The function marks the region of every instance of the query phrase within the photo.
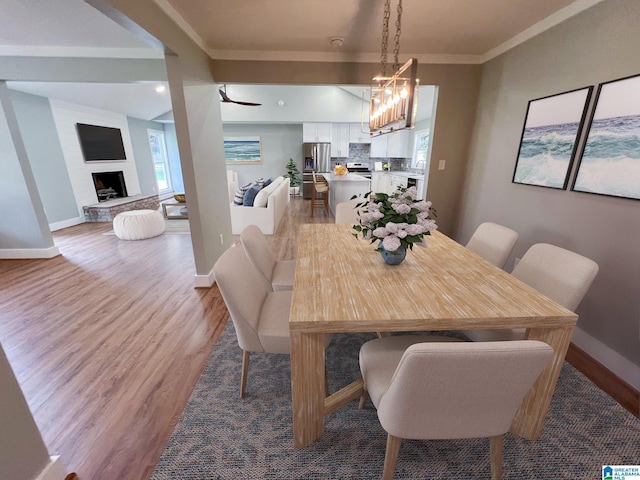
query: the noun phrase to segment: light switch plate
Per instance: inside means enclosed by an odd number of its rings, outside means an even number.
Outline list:
[[[441,170],[445,170],[446,162],[446,160],[439,160],[439,164],[438,169]]]

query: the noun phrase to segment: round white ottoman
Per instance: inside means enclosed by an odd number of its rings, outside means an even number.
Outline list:
[[[113,229],[116,236],[121,239],[126,240],[139,240],[154,237],[162,234],[165,229],[165,224],[163,216],[158,211],[150,210],[133,210],[120,213],[113,219]]]

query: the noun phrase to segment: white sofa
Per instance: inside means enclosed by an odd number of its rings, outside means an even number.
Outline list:
[[[233,196],[238,188],[237,181],[233,182],[229,182],[229,199],[232,229],[233,235],[239,235],[245,227],[252,224],[258,226],[264,234],[269,235],[274,234],[285,212],[289,202],[289,193],[290,179],[279,177],[273,181],[279,183],[270,190],[266,199],[266,207],[258,206],[242,206],[233,204]],[[259,191],[258,195],[265,197]],[[270,187],[266,187],[262,190],[266,190]]]

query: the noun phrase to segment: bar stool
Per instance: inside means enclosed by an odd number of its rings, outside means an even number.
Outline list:
[[[315,171],[312,172],[313,178],[313,188],[311,202],[311,215],[313,218],[314,214],[315,207],[319,206],[323,206],[327,215],[329,211],[328,200],[329,202],[329,184],[325,181],[320,181],[317,179]]]

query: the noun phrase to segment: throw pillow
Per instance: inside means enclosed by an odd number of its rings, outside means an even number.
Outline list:
[[[239,187],[234,196],[234,202],[233,200],[234,205],[243,205],[243,202],[244,196],[246,192],[253,184],[254,183],[249,183],[245,185],[240,187]]]
[[[245,193],[242,205],[245,206],[253,206],[255,198],[258,193],[261,189],[260,185],[256,183],[254,183]]]
[[[273,182],[273,178],[269,177],[271,178],[266,179],[264,182],[264,187],[266,187]]]
[[[280,185],[283,182],[273,181],[269,185],[265,187],[256,195],[253,206],[256,207],[266,207],[270,196]]]

